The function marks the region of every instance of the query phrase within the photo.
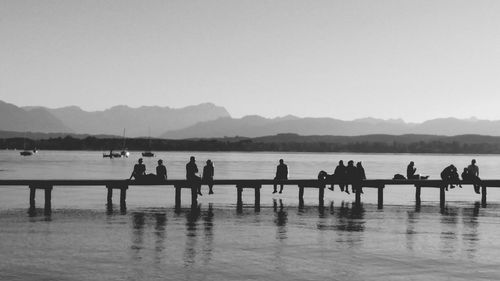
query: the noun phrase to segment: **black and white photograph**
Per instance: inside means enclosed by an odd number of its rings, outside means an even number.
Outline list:
[[[0,281],[79,281],[232,280],[301,281],[500,280],[500,140],[500,1],[487,0],[0,0]]]

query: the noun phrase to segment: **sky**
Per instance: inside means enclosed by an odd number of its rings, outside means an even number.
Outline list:
[[[267,117],[276,117],[290,114],[303,117],[329,117],[347,120],[365,117],[400,118],[413,123],[443,117],[500,119],[500,1],[422,0],[349,0],[341,1],[301,0],[189,0],[169,1],[43,0],[0,0],[0,99],[20,106],[35,105],[54,107],[76,105],[86,110],[100,110],[120,104],[136,107],[144,105],[179,107],[208,102],[225,107],[233,117],[257,114]]]

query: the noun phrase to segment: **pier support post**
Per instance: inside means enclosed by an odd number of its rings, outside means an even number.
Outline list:
[[[30,210],[34,210],[35,208],[35,204],[36,188],[33,186],[29,186],[30,192],[30,197],[29,202],[30,206]]]
[[[324,192],[325,186],[324,184],[320,184],[318,188],[319,188],[319,206],[323,206],[324,204]]]
[[[120,208],[121,210],[125,210],[126,208],[126,194],[128,187],[129,186],[124,186],[120,188]]]
[[[440,187],[440,207],[443,208],[445,207],[445,187]]]
[[[110,186],[106,186],[107,190],[107,206],[108,208],[112,208],[112,204],[113,188]]]
[[[190,182],[191,192],[191,208],[193,208],[197,207],[198,203],[197,199],[198,195],[198,185],[199,183]]]
[[[261,185],[256,185],[254,189],[255,189],[255,203],[254,201],[255,207],[255,211],[260,211],[260,193]]]
[[[237,187],[237,205],[242,205],[242,194],[243,188],[241,187]]]
[[[181,208],[181,190],[182,190],[181,186],[177,186],[176,184],[175,189],[175,209],[177,210]]]
[[[383,185],[378,187],[378,209],[383,209],[383,195],[384,187]]]
[[[357,188],[355,192],[355,203],[356,205],[360,205],[361,201],[361,193],[359,188]]]
[[[417,205],[420,205],[421,201],[421,188],[420,186],[416,186],[415,196],[415,200]]]
[[[298,186],[299,188],[299,195],[298,193],[299,201],[299,209],[304,207],[304,201],[303,197],[304,193],[304,186],[300,185]]]
[[[45,188],[44,186],[45,194],[45,203],[44,207],[45,211],[51,211],[51,194],[53,187],[51,186],[46,186]]]
[[[483,207],[486,207],[487,201],[487,190],[486,186],[482,186],[481,194],[482,198],[481,203]]]

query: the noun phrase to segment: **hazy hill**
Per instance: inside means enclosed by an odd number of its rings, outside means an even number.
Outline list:
[[[42,108],[38,108],[30,110],[26,110],[15,105],[0,101],[0,130],[23,132],[29,131],[42,132],[72,132],[72,130],[47,110]]]
[[[470,134],[500,136],[500,121],[490,121],[486,120],[446,118],[430,120],[419,124],[415,123],[409,123],[395,119],[387,120],[368,118],[346,121],[330,118],[277,118],[271,119],[255,116],[247,116],[239,119],[225,118],[203,122],[194,125],[187,128],[168,131],[160,136],[167,138],[177,139],[202,137],[207,138],[230,137],[235,136],[256,137],[286,133],[292,133],[302,135],[325,135],[348,136],[380,134],[395,135],[413,134],[436,135],[455,135]]]
[[[155,137],[168,130],[174,130],[190,126],[202,121],[213,120],[222,117],[226,117],[230,114],[223,108],[210,103],[206,103],[177,109],[175,108],[155,106],[145,106],[137,108],[133,108],[126,106],[117,106],[101,111],[88,112],[74,106],[52,109],[36,107],[27,107],[28,111],[45,110],[54,115],[75,132],[81,134],[100,134],[121,135],[124,128],[128,137],[148,136],[150,127],[151,135]],[[46,132],[58,132],[56,131],[43,131]]]

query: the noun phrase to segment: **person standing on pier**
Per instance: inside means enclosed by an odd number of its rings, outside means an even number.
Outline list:
[[[288,178],[288,168],[286,164],[284,164],[284,160],[280,158],[279,163],[281,163],[277,166],[276,175],[274,179],[275,180],[277,181],[282,180],[287,180]],[[275,182],[274,187],[273,193],[274,195],[277,191],[277,185]],[[283,189],[284,184],[280,184],[280,189],[279,193],[281,194]]]
[[[144,164],[143,165],[143,160],[144,159],[140,158],[138,159],[138,163],[134,165],[134,168],[129,180],[133,178],[136,180],[144,179],[143,178],[147,175],[145,174],[146,168]]]
[[[186,179],[191,183],[189,184],[195,185],[196,190],[197,188],[197,192],[200,196],[202,195],[201,190],[201,178],[195,174],[199,173],[198,172],[198,168],[195,162],[195,157],[191,156],[189,161],[186,165]]]
[[[214,194],[213,189],[212,190],[213,186],[214,168],[213,163],[209,158],[206,162],[206,164],[203,169],[202,181],[207,184],[208,184],[209,190],[209,194]]]
[[[478,166],[476,164],[476,160],[474,159],[472,159],[471,163],[467,168],[468,174],[467,172],[468,177],[474,184],[473,183],[475,193],[480,194],[480,185],[479,170]]]
[[[158,160],[158,165],[156,168],[156,175],[158,180],[161,181],[166,181],[167,179],[167,172],[166,168],[163,164],[163,162],[160,158],[160,160]]]
[[[346,168],[342,160],[340,160],[338,166],[336,167],[333,176],[334,174],[334,179],[341,182],[346,181]],[[346,185],[341,183],[342,184],[339,184],[341,191],[343,192]],[[347,188],[346,187],[345,192],[349,194],[349,192]],[[332,191],[333,189],[333,185],[331,189]]]

